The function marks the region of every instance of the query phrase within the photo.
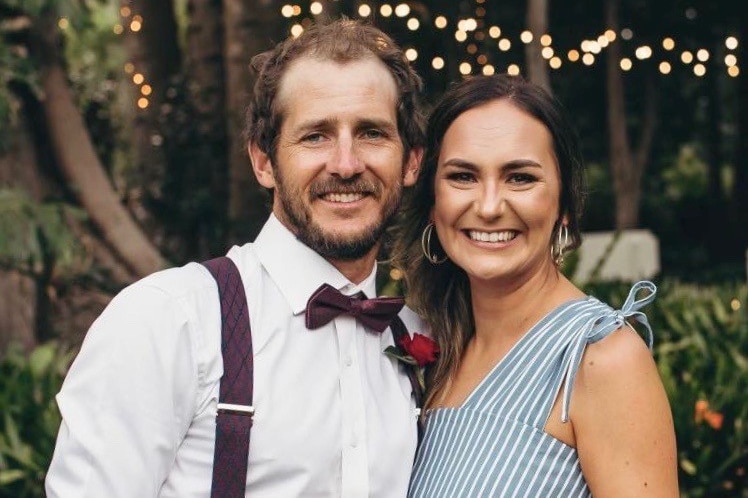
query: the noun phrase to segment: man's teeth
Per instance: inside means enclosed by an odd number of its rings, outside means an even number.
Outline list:
[[[331,202],[346,203],[354,202],[359,200],[363,198],[365,194],[357,193],[331,193],[323,196],[323,200],[324,199]]]
[[[484,242],[506,242],[516,237],[516,232],[512,231],[486,232],[472,230],[469,231],[469,235],[472,240]]]

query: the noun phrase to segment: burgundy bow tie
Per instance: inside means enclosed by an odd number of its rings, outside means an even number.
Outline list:
[[[316,329],[326,324],[339,315],[346,314],[353,316],[368,328],[381,333],[388,327],[391,321],[403,307],[404,303],[403,297],[386,297],[366,299],[364,292],[360,292],[352,296],[347,296],[328,284],[324,284],[316,290],[308,301],[305,316],[305,322],[308,329]]]

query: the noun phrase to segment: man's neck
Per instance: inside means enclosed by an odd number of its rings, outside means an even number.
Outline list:
[[[355,260],[338,260],[328,259],[329,262],[349,280],[355,284],[359,284],[369,276],[373,270],[376,260],[376,256],[378,252],[378,247],[374,247],[367,255]]]

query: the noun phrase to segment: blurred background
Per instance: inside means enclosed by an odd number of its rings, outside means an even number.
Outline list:
[[[158,269],[224,254],[231,246],[252,240],[267,217],[269,196],[254,182],[243,139],[244,111],[253,82],[250,58],[288,36],[297,36],[314,21],[342,16],[368,19],[399,42],[424,81],[426,109],[452,82],[476,74],[519,73],[549,89],[565,105],[580,135],[587,164],[588,198],[582,222],[586,244],[566,262],[565,272],[587,290],[620,307],[632,280],[649,277],[659,285],[659,298],[647,311],[655,331],[655,358],[668,391],[676,423],[683,497],[746,497],[748,457],[748,332],[746,275],[748,251],[748,69],[746,65],[746,8],[724,0],[565,0],[446,0],[393,2],[357,0],[0,0],[0,447],[0,497],[43,497],[42,483],[60,420],[53,397],[88,327],[120,288]],[[382,284],[387,292],[400,292],[400,275],[383,264]]]

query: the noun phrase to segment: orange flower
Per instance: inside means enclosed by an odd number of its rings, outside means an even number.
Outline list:
[[[708,410],[704,415],[704,419],[713,429],[717,430],[721,429],[724,417],[721,413]]]
[[[698,400],[695,405],[695,412],[694,419],[697,424],[702,422],[703,419],[708,410],[709,404],[706,400]]]

